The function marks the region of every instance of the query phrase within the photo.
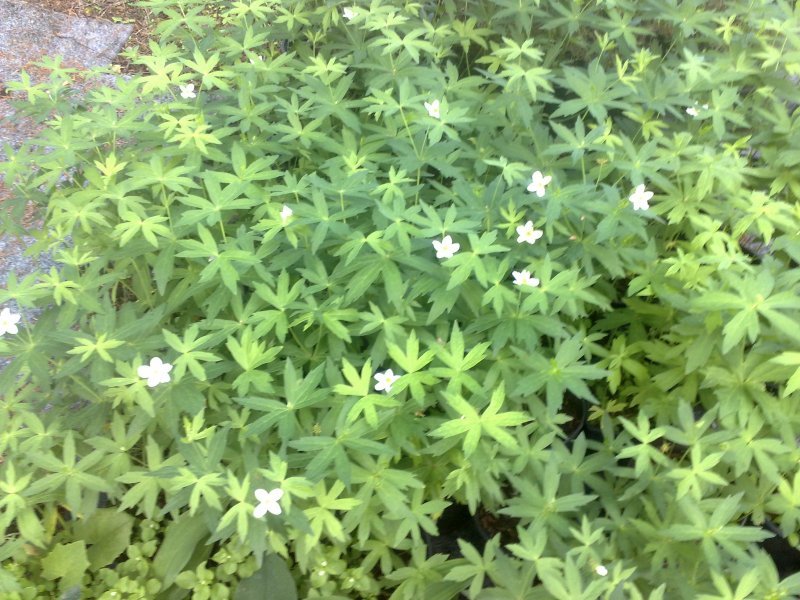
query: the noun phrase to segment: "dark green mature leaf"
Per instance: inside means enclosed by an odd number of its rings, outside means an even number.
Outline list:
[[[189,561],[194,553],[196,548],[203,540],[209,536],[209,531],[201,514],[192,516],[185,512],[168,526],[163,540],[153,560],[154,573],[166,588],[170,586]]]
[[[119,556],[126,551],[130,542],[134,521],[133,517],[129,514],[110,508],[96,510],[87,520],[78,524],[75,529],[76,535],[89,545],[88,556],[92,569],[98,569],[112,563]]]
[[[298,596],[296,585],[286,562],[279,556],[275,554],[269,554],[265,559],[260,569],[251,576],[240,581],[233,594],[233,600],[261,600],[265,597],[265,593],[268,589],[270,600],[297,600]]]

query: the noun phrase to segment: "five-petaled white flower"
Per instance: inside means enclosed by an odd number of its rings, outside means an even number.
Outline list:
[[[342,16],[347,20],[349,21],[356,17],[358,13],[352,9],[348,7],[345,7],[342,12]]]
[[[375,391],[385,391],[389,393],[393,384],[401,377],[394,374],[392,369],[389,369],[382,373],[378,373],[373,377],[377,382],[375,386]]]
[[[536,193],[538,197],[543,197],[545,194],[545,186],[552,181],[552,176],[545,176],[539,171],[535,171],[532,175],[532,180],[526,189],[530,192]]]
[[[287,224],[290,217],[292,216],[293,212],[291,208],[285,205],[284,205],[280,213],[281,220],[283,225]]]
[[[431,103],[425,102],[424,106],[431,117],[439,119],[440,117],[440,105],[439,100],[435,100]]]
[[[256,518],[261,518],[269,512],[274,515],[281,515],[281,509],[279,501],[285,493],[282,489],[278,488],[269,491],[260,488],[255,490],[255,495],[259,503],[254,510],[252,515]]]
[[[194,91],[194,84],[190,84],[184,85],[179,85],[181,92],[181,97],[185,99],[189,99],[197,97]]]
[[[534,229],[532,221],[527,221],[524,225],[515,227],[518,234],[517,242],[520,243],[526,242],[530,244],[534,244],[539,239],[543,236],[543,231]]]
[[[514,280],[514,285],[526,285],[531,287],[535,287],[539,286],[540,282],[539,278],[531,277],[531,272],[524,270],[520,272],[516,271],[512,272]]]
[[[16,324],[20,321],[21,315],[11,313],[9,308],[3,308],[0,312],[0,335],[4,335],[5,333],[16,334],[18,333],[18,328]]]
[[[595,570],[596,574],[603,577],[607,575],[608,574],[608,570],[605,566],[601,565],[596,565]]]
[[[452,258],[455,253],[459,250],[460,244],[453,242],[450,235],[446,235],[441,241],[435,240],[432,243],[436,251],[436,258]]]
[[[149,387],[154,387],[162,383],[166,383],[170,382],[169,372],[174,368],[170,363],[164,363],[159,357],[155,357],[150,360],[149,365],[143,365],[139,366],[137,372],[140,377],[146,379]]]
[[[639,184],[629,198],[629,200],[633,205],[633,210],[647,210],[649,207],[648,201],[653,197],[654,193],[646,190],[644,184]]]
[[[698,103],[695,101],[694,106],[686,108],[686,113],[695,118],[699,116],[700,112],[697,107],[698,107]],[[701,106],[700,108],[705,111],[709,109],[709,105],[706,103]]]

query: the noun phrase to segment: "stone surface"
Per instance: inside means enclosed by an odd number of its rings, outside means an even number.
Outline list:
[[[65,63],[85,67],[98,66],[110,63],[123,46],[132,30],[132,25],[120,25],[100,20],[72,17],[53,12],[22,0],[0,0],[0,82],[15,79],[25,66],[46,56],[62,56]]]

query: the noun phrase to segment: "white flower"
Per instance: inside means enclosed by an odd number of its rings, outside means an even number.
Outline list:
[[[254,510],[252,515],[256,518],[261,518],[268,512],[274,515],[281,515],[281,509],[279,501],[284,495],[284,491],[279,488],[268,491],[260,488],[255,490],[255,495],[259,503]]]
[[[545,186],[551,182],[552,178],[551,176],[543,176],[540,171],[535,171],[532,175],[532,180],[526,189],[530,192],[536,193],[538,197],[543,197],[545,194]]]
[[[342,16],[347,20],[349,21],[356,17],[358,13],[352,9],[348,7],[345,7],[342,12]]]
[[[526,285],[531,287],[535,287],[539,286],[540,282],[539,278],[532,277],[530,272],[526,270],[520,272],[516,271],[512,272],[513,277],[515,285]]]
[[[424,105],[429,115],[430,116],[439,119],[440,117],[440,105],[439,100],[435,100],[431,103],[425,102]]]
[[[0,335],[3,335],[7,333],[14,334],[18,334],[18,328],[16,324],[20,321],[21,315],[11,313],[9,308],[3,308],[0,312]]]
[[[292,209],[285,205],[284,205],[280,213],[281,220],[284,226],[288,223],[289,218],[291,217],[293,213]]]
[[[155,357],[150,360],[149,365],[141,365],[137,371],[139,377],[146,379],[149,387],[154,387],[161,383],[166,383],[170,382],[170,378],[169,373],[172,369],[172,365],[168,363],[163,363],[160,358]]]
[[[436,258],[452,258],[455,253],[459,250],[461,244],[453,243],[451,236],[447,234],[441,241],[435,240],[432,243],[436,251]]]
[[[653,197],[654,193],[646,190],[644,184],[639,184],[629,198],[629,200],[633,205],[633,210],[645,210],[649,208],[648,201]]]
[[[386,391],[388,394],[391,390],[391,386],[401,377],[399,375],[395,375],[392,369],[389,369],[382,373],[377,373],[374,378],[377,382],[375,386],[375,391]]]
[[[190,84],[184,85],[179,85],[181,92],[181,97],[185,99],[189,99],[197,97],[194,91],[194,84]]]
[[[543,231],[534,229],[532,221],[528,221],[522,226],[518,226],[516,230],[518,234],[517,242],[520,243],[526,242],[530,244],[534,244],[539,239],[543,236]]]
[[[698,107],[698,103],[696,101],[693,106],[686,108],[686,113],[695,118],[699,116],[700,112],[697,107]],[[709,106],[708,104],[703,104],[700,108],[705,111],[708,110]]]
[[[258,54],[257,58],[259,62],[262,62],[263,60],[263,56],[259,55]],[[256,60],[252,58],[249,59],[249,60],[251,64],[255,64]]]
[[[597,575],[605,577],[608,573],[608,571],[606,567],[602,565],[598,565],[595,569],[595,571]]]

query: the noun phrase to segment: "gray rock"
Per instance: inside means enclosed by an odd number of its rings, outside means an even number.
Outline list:
[[[29,4],[20,0],[3,0],[0,4],[0,81],[8,81],[17,78],[20,71],[31,62],[39,60],[44,56],[62,56],[64,62],[85,67],[100,66],[110,63],[122,47],[132,31],[132,25],[122,25],[94,19],[71,17]]]

